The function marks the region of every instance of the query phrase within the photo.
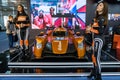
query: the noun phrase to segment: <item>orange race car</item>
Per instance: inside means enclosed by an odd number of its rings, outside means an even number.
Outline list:
[[[85,53],[84,38],[83,36],[80,36],[80,32],[78,32],[75,34],[74,35],[74,31],[70,30],[65,29],[67,28],[61,27],[57,27],[59,28],[56,28],[52,30],[47,31],[47,34],[44,34],[44,32],[41,32],[39,36],[36,36],[36,40],[33,48],[33,51],[35,59],[40,59],[46,57],[75,57],[79,59],[81,59],[85,57]]]

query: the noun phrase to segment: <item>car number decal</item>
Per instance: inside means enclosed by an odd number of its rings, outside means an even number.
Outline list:
[[[62,46],[61,41],[58,41],[59,45],[58,43],[58,50],[61,51],[62,50]]]

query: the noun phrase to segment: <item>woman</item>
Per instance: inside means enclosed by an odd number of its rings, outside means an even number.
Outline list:
[[[106,26],[107,26],[108,18],[108,7],[107,3],[103,1],[99,1],[96,8],[96,15],[93,21],[95,21],[91,24],[93,25],[85,30],[92,32],[93,36],[93,46],[92,59],[94,67],[94,68],[91,73],[89,77],[92,78],[90,77],[94,76],[95,80],[102,80],[101,77],[101,70],[100,61],[101,51],[103,46],[105,42],[104,43],[104,38],[103,38]]]
[[[6,33],[8,36],[9,45],[10,53],[13,49],[13,41],[14,43],[13,38],[14,34],[15,36],[16,30],[15,25],[13,21],[13,16],[10,15],[8,20],[7,23],[6,29]]]
[[[17,7],[17,14],[15,18],[15,24],[17,28],[18,35],[20,42],[20,46],[22,50],[28,50],[29,43],[28,42],[28,38],[29,30],[30,22],[29,17],[24,10],[24,8],[20,3]]]

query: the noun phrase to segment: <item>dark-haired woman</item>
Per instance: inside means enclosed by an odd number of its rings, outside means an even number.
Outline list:
[[[86,30],[92,32],[93,36],[93,48],[92,52],[93,50],[92,55],[92,60],[94,67],[94,68],[91,73],[89,77],[90,79],[93,75],[95,79],[96,80],[102,80],[101,75],[101,67],[100,63],[101,51],[103,46],[105,42],[103,35],[104,36],[105,29],[107,25],[108,19],[108,7],[107,3],[103,1],[99,1],[96,8],[96,13],[95,11],[96,15],[93,20],[92,26],[87,28]]]
[[[17,7],[17,14],[15,18],[15,24],[17,28],[17,31],[19,39],[20,43],[19,41],[20,45],[21,49],[22,49],[23,53],[21,56],[20,60],[22,60],[27,59],[25,57],[27,56],[29,47],[29,40],[28,42],[29,30],[30,22],[29,17],[24,10],[24,8],[20,3]],[[21,59],[22,58],[24,59]]]
[[[21,49],[26,49],[24,50],[28,49],[28,44],[29,46],[28,42],[28,38],[29,30],[30,23],[29,16],[25,13],[24,8],[20,3],[17,7],[17,14],[15,18],[15,22],[18,32],[18,36],[20,40],[20,45]]]

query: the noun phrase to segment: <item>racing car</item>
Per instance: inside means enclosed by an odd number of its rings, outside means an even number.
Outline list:
[[[84,38],[84,37],[80,35],[80,32],[76,32],[76,35],[73,30],[69,30],[63,27],[58,27],[52,30],[47,31],[47,33],[41,32],[40,35],[36,36],[35,41],[35,43],[33,49],[33,54],[36,60],[37,59],[41,59],[45,57],[74,57],[78,59],[84,58],[85,54]]]

